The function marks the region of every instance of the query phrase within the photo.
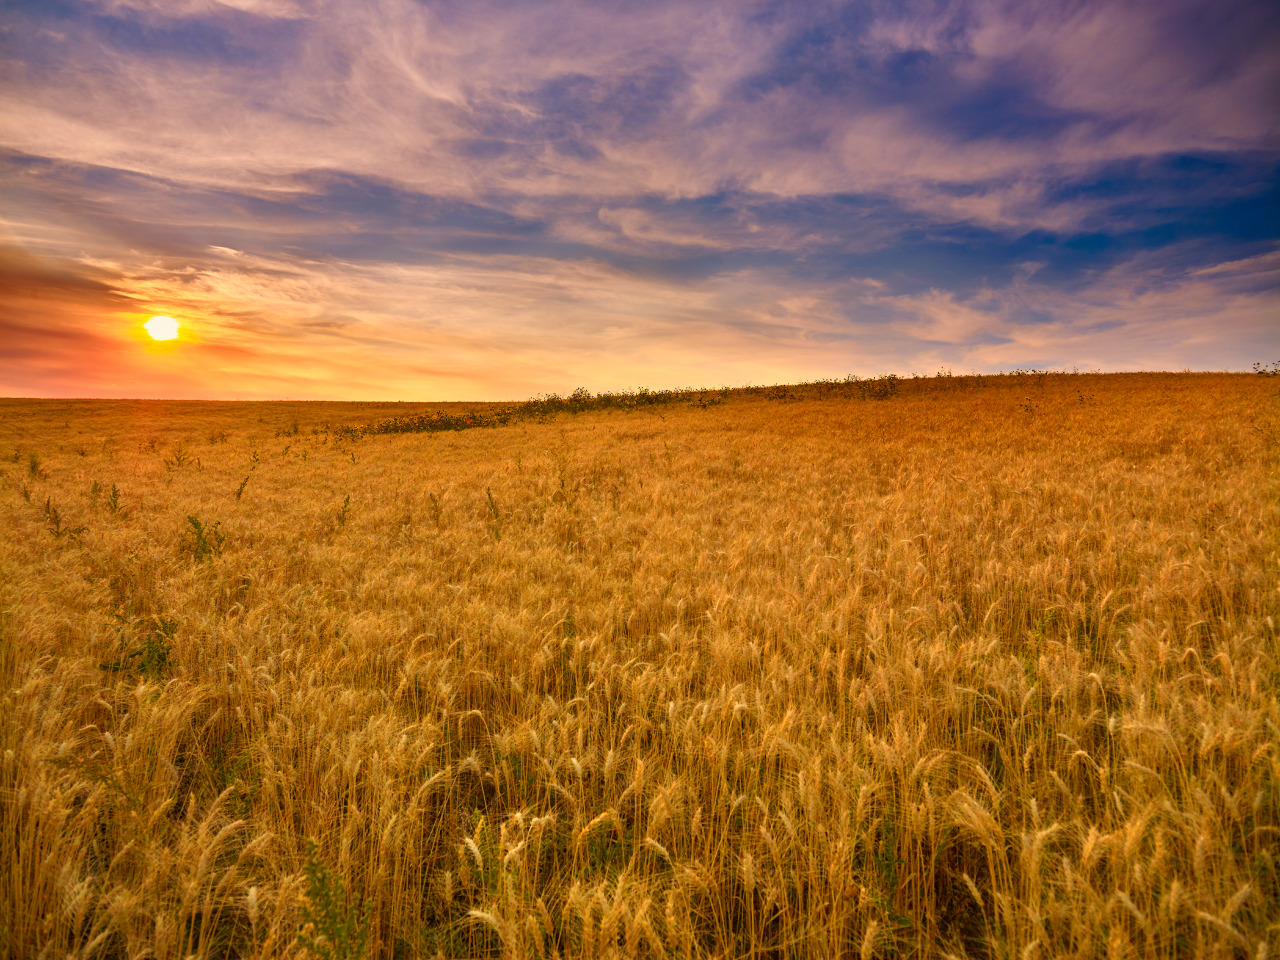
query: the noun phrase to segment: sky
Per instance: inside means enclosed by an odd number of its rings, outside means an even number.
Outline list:
[[[0,396],[469,400],[522,399],[551,392],[792,382],[838,376],[1015,370],[1245,370],[1280,358],[1280,3],[1229,0],[744,2],[429,2],[413,0],[0,0]],[[155,314],[180,321],[178,340],[153,342],[142,325]]]

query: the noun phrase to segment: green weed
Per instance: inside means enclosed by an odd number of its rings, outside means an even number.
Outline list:
[[[177,628],[176,620],[166,617],[136,618],[124,611],[116,613],[116,618],[120,625],[120,654],[114,662],[100,664],[101,669],[113,672],[137,672],[153,680],[160,680],[164,678],[171,666],[173,646],[172,641]],[[144,630],[140,641],[132,645],[127,643],[128,635],[140,627]]]
[[[51,533],[57,538],[66,538],[77,539],[87,530],[86,526],[62,527],[62,519],[59,511],[51,502],[51,498],[47,498],[43,510],[44,518]]]
[[[887,400],[898,396],[900,387],[901,378],[894,374],[889,374],[882,377],[865,380],[854,378],[850,381],[854,386],[860,398],[866,400]]]
[[[493,518],[493,529],[495,540],[501,540],[501,517],[493,497],[490,489],[486,488],[489,509]]]
[[[322,960],[356,960],[365,954],[369,933],[367,900],[353,904],[344,884],[319,857],[318,846],[313,839],[307,841],[307,859],[304,869],[307,885],[306,901],[302,911],[303,919],[297,935],[297,944]]]
[[[190,463],[190,458],[184,443],[179,442],[173,447],[170,458],[161,458],[167,470],[180,469]]]
[[[221,522],[215,522],[211,527],[207,527],[193,515],[188,515],[187,519],[190,529],[189,533],[190,539],[188,546],[195,561],[200,562],[222,554],[225,538],[219,529]]]

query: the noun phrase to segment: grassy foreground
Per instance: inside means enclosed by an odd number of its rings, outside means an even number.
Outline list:
[[[1277,380],[1245,375],[1028,376],[918,379],[853,395],[812,388],[731,393],[722,402],[563,412],[486,429],[369,435],[361,426],[448,409],[429,405],[0,401],[0,957],[892,957],[1262,957],[1280,955],[1280,616]]]

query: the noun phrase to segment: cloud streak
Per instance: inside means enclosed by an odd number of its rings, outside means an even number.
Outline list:
[[[817,3],[493,4],[388,0],[356,5],[318,0],[62,0],[14,4],[1,40],[0,177],[10,266],[41,279],[47,302],[5,294],[3,392],[273,396],[518,397],[545,390],[754,381],[953,366],[1245,367],[1275,345],[1276,276],[1280,18],[1268,4]],[[179,356],[139,353],[135,324],[148,313],[181,312],[195,338]]]

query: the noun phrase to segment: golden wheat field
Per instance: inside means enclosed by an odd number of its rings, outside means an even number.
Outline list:
[[[339,429],[442,405],[0,400],[0,738],[0,956],[7,958],[854,957],[1262,957],[1280,955],[1280,686],[1276,379],[1241,375],[1049,375],[911,379],[883,400],[806,388],[729,391],[722,402],[566,412],[488,429],[360,436]]]

